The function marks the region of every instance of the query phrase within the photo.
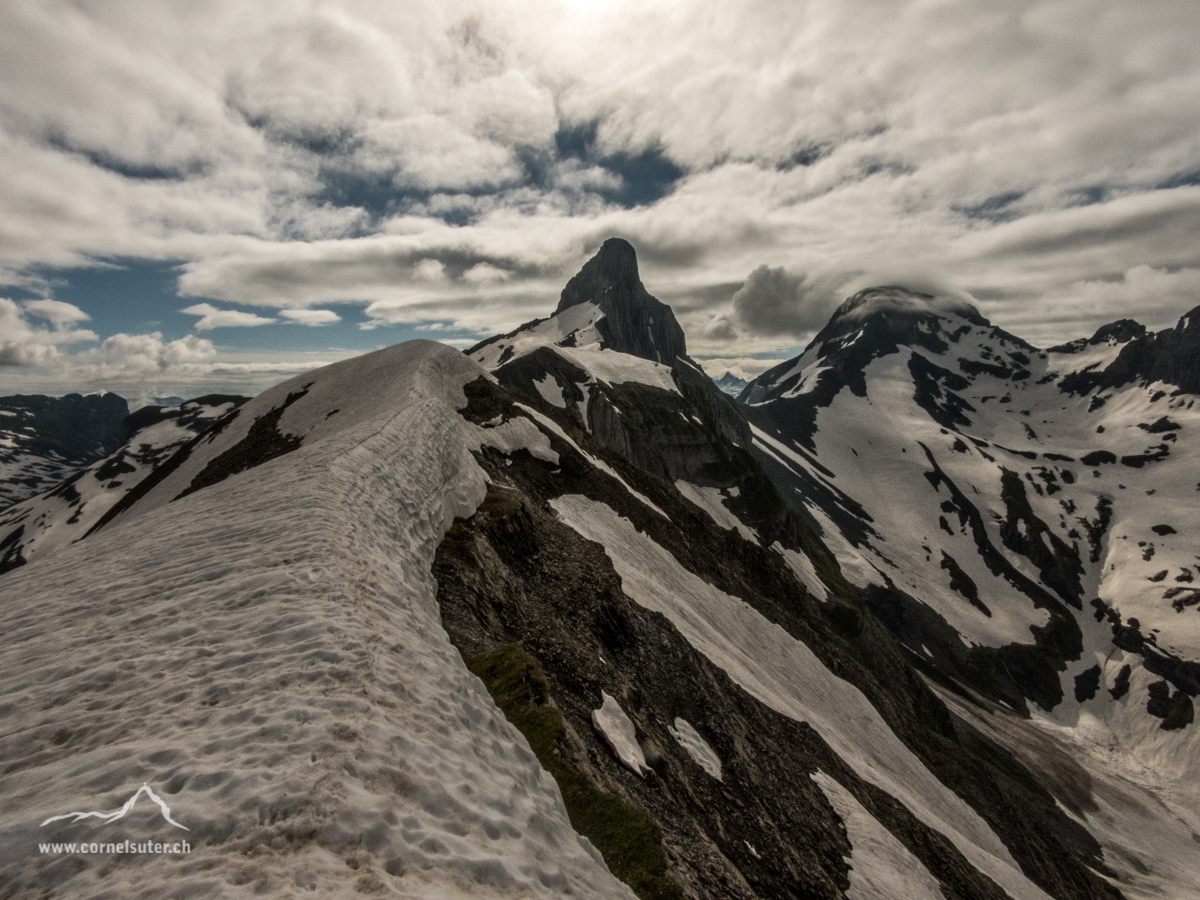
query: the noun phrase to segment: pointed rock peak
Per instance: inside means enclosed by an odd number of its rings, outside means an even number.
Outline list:
[[[600,299],[613,292],[634,294],[640,291],[645,294],[638,272],[636,252],[631,244],[621,238],[610,238],[604,242],[600,249],[567,284],[561,295],[556,315],[573,306],[587,302],[600,303]]]
[[[605,315],[596,325],[606,348],[670,365],[686,354],[684,335],[670,308],[649,294],[640,281],[635,250],[628,241],[611,237],[568,283],[562,293],[555,315],[583,303],[594,303]]]
[[[715,380],[717,387],[725,393],[736,397],[746,386],[748,381],[733,375],[729,370],[720,378]]]

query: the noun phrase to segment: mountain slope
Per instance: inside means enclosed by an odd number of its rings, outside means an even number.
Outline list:
[[[78,469],[106,456],[121,444],[121,422],[129,412],[127,401],[115,394],[102,392],[85,396],[73,393],[59,398],[36,395],[17,395],[0,398],[0,509],[47,489]]]
[[[143,407],[123,420],[121,430],[122,446],[106,457],[73,473],[49,490],[17,503],[0,512],[0,574],[26,563],[36,555],[47,553],[82,538],[181,447],[245,402],[247,398],[221,395],[208,395],[168,408],[153,406]]]
[[[1114,816],[1068,767],[1023,767],[1015,735],[1031,743],[1043,732],[1001,727],[953,694],[938,699],[870,608],[882,595],[920,600],[864,578],[882,535],[856,549],[814,500],[789,505],[766,467],[790,462],[832,497],[836,473],[816,462],[826,428],[813,430],[811,446],[766,434],[690,360],[673,315],[644,291],[631,247],[610,241],[569,285],[555,315],[463,353],[416,341],[319,369],[269,390],[185,443],[102,515],[79,542],[51,548],[0,579],[3,647],[0,842],[31,851],[0,857],[1,878],[17,892],[87,896],[394,893],[411,897],[791,897],[1118,898],[1186,884],[1186,866],[1130,881],[1144,852],[1113,831],[1137,815]],[[116,809],[144,783],[163,796],[196,845],[191,855],[163,858],[37,855],[37,841],[143,838],[171,825],[131,814],[110,825],[57,819],[67,810]],[[1062,580],[1029,575],[1007,556],[1012,569],[1074,617]]]
[[[1199,345],[1187,315],[1175,329],[1149,336],[1135,323],[1114,323],[1088,339],[1043,352],[996,328],[971,308],[896,288],[881,288],[850,298],[802,355],[752,381],[740,398],[755,429],[755,453],[789,502],[821,528],[848,578],[861,588],[868,604],[908,648],[912,662],[955,688],[1033,715],[1071,746],[1065,751],[1115,777],[1130,777],[1150,794],[1173,795],[1198,775],[1193,701],[1200,688],[1200,623],[1191,586],[1198,570],[1190,539],[1200,522],[1195,496],[1196,446],[1187,429],[1200,427],[1187,364]],[[1184,794],[1173,810],[1180,829],[1159,836],[1136,867],[1120,861],[1123,884],[1172,895],[1181,850],[1198,830]],[[1142,826],[1128,821],[1114,830],[1132,833]],[[1039,768],[1038,756],[1025,747],[1027,764]]]
[[[773,564],[760,556],[768,548],[793,568],[787,575],[796,587],[773,586],[760,593],[739,582],[732,595],[748,600],[768,618],[804,639],[834,669],[845,676],[848,659],[829,645],[829,634],[838,628],[870,660],[854,681],[926,765],[932,765],[942,780],[958,784],[979,811],[1004,805],[995,792],[986,799],[978,788],[995,781],[977,770],[967,777],[971,754],[928,733],[928,723],[940,714],[935,710],[914,707],[914,696],[898,701],[892,692],[905,683],[905,663],[890,659],[882,631],[875,633],[852,588],[843,582],[828,551],[809,526],[788,511],[747,449],[754,439],[746,422],[686,355],[686,348],[679,345],[669,379],[630,354],[618,354],[598,340],[582,340],[572,311],[587,306],[587,298],[574,294],[570,305],[560,304],[559,313],[466,352],[492,368],[501,385],[526,397],[521,403],[556,421],[578,448],[594,445],[590,455],[608,458],[610,467],[632,466],[659,484],[657,492],[638,487],[674,523],[680,518],[669,510],[674,502],[703,513],[708,523],[727,530],[726,546],[710,550],[728,568],[758,571]],[[511,640],[540,643],[544,635],[521,627],[527,613],[499,628],[486,591],[475,590],[468,606],[477,620],[462,637],[450,623],[446,626],[466,657]],[[518,467],[508,460],[503,469],[489,468],[495,483],[512,486],[505,502],[540,503],[548,491],[570,493],[565,464],[552,485],[540,479],[533,490],[522,486]],[[706,580],[725,577],[710,571],[686,548],[698,539],[667,538],[662,516],[642,515],[636,527],[671,547],[673,556]],[[1057,841],[1034,824],[1045,814],[1027,805],[1020,814],[1014,806],[990,820],[1009,839],[1020,842],[1019,832],[1040,834],[1025,850],[1042,840]],[[840,594],[825,611],[781,599],[797,589],[823,601]],[[594,540],[599,536],[587,528],[606,514],[602,505],[571,521],[572,527]],[[534,654],[553,679],[554,660],[561,657],[562,638],[549,651]],[[780,712],[797,708],[770,691],[755,698]],[[626,282],[636,283],[636,259],[624,254]],[[842,750],[872,742],[859,734],[841,744]],[[1062,884],[1088,885],[1088,877],[1077,871]],[[619,571],[622,557],[636,552],[624,545],[611,559]],[[911,776],[888,782],[891,792],[916,778]],[[755,882],[754,890],[771,896],[779,889]],[[584,319],[593,330],[604,314],[593,312]],[[516,576],[524,585],[524,598],[536,595],[525,576]],[[1034,853],[1062,859],[1071,853],[1042,850]],[[550,503],[562,518],[567,497]],[[1044,868],[1037,875],[1052,884],[1057,877]],[[478,421],[489,421],[498,409],[490,406]],[[797,771],[811,765],[802,757],[791,764]],[[783,760],[789,751],[776,746],[772,752]],[[807,721],[813,714],[811,706],[797,716]],[[703,527],[688,525],[687,534],[696,535]],[[628,595],[629,572],[620,572]],[[512,568],[495,580],[510,581]],[[1018,817],[1025,826],[1007,830]],[[1022,856],[1022,865],[1032,865],[1033,856]],[[1102,890],[1093,883],[1084,897]],[[865,771],[880,772],[878,761]],[[472,560],[490,555],[484,548]],[[747,646],[733,655],[755,652]],[[487,516],[478,526],[487,533]],[[948,733],[958,734],[946,718]],[[627,471],[626,482],[638,484]]]
[[[484,479],[468,452],[483,439],[520,443],[532,435],[516,427],[488,436],[456,415],[462,384],[480,373],[463,356],[441,345],[416,342],[324,369],[261,394],[138,502],[88,539],[8,574],[0,587],[7,618],[3,680],[6,774],[0,776],[3,846],[29,849],[5,858],[3,882],[27,894],[50,889],[76,896],[184,893],[193,896],[310,891],[332,897],[397,889],[415,896],[630,896],[570,829],[556,788],[444,638],[429,571],[435,548],[455,515],[470,515],[485,492]],[[162,788],[196,849],[188,856],[164,859],[120,858],[108,867],[39,864],[36,840],[118,840],[148,827],[131,816],[97,834],[95,826],[37,823],[67,809],[109,808],[143,780]],[[246,463],[262,459],[254,425],[275,419],[277,433],[298,438],[293,449],[179,498],[200,474],[233,451]]]

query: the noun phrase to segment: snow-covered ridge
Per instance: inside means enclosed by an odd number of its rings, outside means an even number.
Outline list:
[[[572,346],[599,349],[601,338],[595,328],[596,323],[603,317],[603,313],[595,303],[581,303],[549,318],[523,326],[511,334],[492,339],[466,352],[468,356],[488,370],[492,370],[509,361],[528,354],[539,347],[559,344],[568,340]]]
[[[488,435],[459,416],[463,384],[483,374],[479,367],[445,345],[415,341],[329,367],[266,392],[136,505],[88,539],[8,574],[0,584],[6,619],[0,688],[7,727],[0,748],[11,773],[0,777],[0,842],[19,851],[2,861],[4,882],[33,893],[49,882],[80,896],[106,890],[218,896],[232,890],[252,853],[257,889],[279,893],[300,888],[333,898],[364,890],[444,897],[631,897],[569,826],[556,787],[449,644],[440,625],[430,566],[434,551],[454,517],[469,515],[484,494],[484,476],[470,454]],[[66,808],[107,808],[143,782],[169,794],[172,814],[194,834],[194,851],[182,860],[121,861],[101,878],[95,866],[58,874],[39,865],[36,841],[91,839],[85,823],[38,832],[38,823]],[[174,501],[211,460],[244,440],[254,423],[306,389],[278,418],[279,432],[302,438],[299,448]]]
[[[954,316],[968,320],[980,320],[980,312],[972,304],[962,299],[913,291],[900,286],[879,286],[865,289],[849,298],[838,307],[831,319],[831,323],[857,324],[879,314],[894,313],[923,315],[931,314],[943,317]]]

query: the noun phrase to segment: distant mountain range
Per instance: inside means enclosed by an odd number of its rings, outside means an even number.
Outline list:
[[[36,554],[63,547],[82,538],[118,509],[160,466],[212,424],[244,403],[248,398],[236,396],[208,395],[173,407],[145,406],[119,420],[119,442],[108,454],[100,455],[98,451],[112,443],[89,445],[93,453],[76,455],[68,472],[52,489],[12,503],[0,511],[0,573],[24,564]],[[26,471],[45,463],[34,448],[45,446],[46,442],[28,441],[21,463]]]
[[[127,400],[112,393],[103,392],[86,396],[75,393],[60,397],[36,395],[14,395],[0,398],[0,509],[52,487],[73,471],[112,452],[121,442],[121,422],[129,412]]]
[[[162,784],[202,845],[205,867],[137,870],[137,889],[202,894],[245,883],[249,856],[258,892],[355,890],[423,897],[860,898],[1172,898],[1197,896],[1200,772],[1193,699],[1200,690],[1196,443],[1197,312],[1157,335],[1123,320],[1082,341],[1043,351],[992,325],[971,305],[895,287],[874,287],[847,300],[802,354],[744,385],[735,400],[692,359],[674,314],[642,285],[633,246],[613,238],[568,283],[553,314],[460,352],[415,340],[310,372],[250,399],[216,398],[131,416],[121,450],[4,513],[0,694],[10,697],[3,759],[22,779],[0,777],[0,836],[16,847],[51,813],[136,780]],[[17,891],[91,892],[95,874],[15,855],[0,860],[0,877]],[[54,779],[54,797],[22,787]]]
[[[725,393],[736,397],[744,390],[748,382],[741,378],[736,377],[727,371],[721,378],[715,380],[715,384]]]

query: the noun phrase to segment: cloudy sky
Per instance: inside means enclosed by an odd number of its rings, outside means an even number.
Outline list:
[[[1163,328],[1200,302],[1200,12],[1196,0],[992,0],[776,0],[769,2],[546,0],[274,0],[270,3],[164,0],[5,0],[0,12],[0,393],[111,389],[132,397],[224,390],[254,391],[318,364],[418,336],[464,345],[550,311],[567,279],[609,235],[634,243],[647,289],[676,309],[692,351],[711,371],[752,374],[798,351],[844,296],[872,283],[900,283],[972,298],[987,317],[1041,346],[1062,342],[1122,316]]]

